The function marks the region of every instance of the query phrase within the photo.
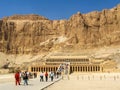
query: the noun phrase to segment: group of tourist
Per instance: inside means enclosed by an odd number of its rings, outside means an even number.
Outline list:
[[[43,82],[44,80],[44,76],[45,78],[46,83],[47,82],[49,77],[50,79],[51,77],[51,81],[53,81],[54,77],[57,78],[58,78],[58,73],[56,74],[55,72],[51,71],[52,72],[47,73],[49,72],[44,72],[46,73],[42,72],[40,74],[40,82]]]
[[[22,80],[24,81],[24,85],[28,85],[28,79],[30,74],[28,73],[30,72],[24,71],[26,72],[21,72],[17,71],[15,74],[15,83],[16,85],[20,85],[20,84]]]
[[[21,82],[23,79],[24,85],[28,85],[28,79],[31,78],[32,75],[32,78],[37,78],[37,73],[33,73],[33,74],[29,72],[25,71],[26,72],[21,72],[17,71],[15,74],[15,85],[21,85]],[[46,72],[48,71],[44,72],[41,72],[40,75],[40,82],[42,82],[46,81],[47,82],[50,77],[50,79],[52,82],[54,78],[58,78],[60,74],[57,72],[57,73],[52,71],[50,72]]]

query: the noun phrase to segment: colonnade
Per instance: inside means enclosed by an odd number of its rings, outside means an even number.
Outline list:
[[[31,69],[28,71],[33,72],[42,72],[43,70],[43,72],[47,71],[48,72],[53,71],[57,71],[57,68],[59,67],[45,67],[39,66],[41,67],[34,66],[29,68]]]
[[[98,72],[102,71],[102,68],[99,66],[71,66],[70,69],[71,72]]]
[[[102,71],[102,67],[101,67],[98,65],[94,66],[70,66],[70,72],[101,72]],[[43,72],[47,71],[48,72],[53,71],[57,71],[58,67],[59,66],[31,66],[29,69],[30,72],[42,72],[43,70]]]

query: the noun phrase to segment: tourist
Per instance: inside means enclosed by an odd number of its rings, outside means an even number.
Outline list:
[[[26,71],[23,75],[24,85],[28,85],[28,76]]]
[[[59,78],[59,72],[57,72],[56,75],[57,78]]]
[[[18,85],[16,84],[20,85],[20,75],[18,71],[16,74],[15,72],[15,84]]]
[[[54,75],[55,74],[51,71],[50,75],[51,81],[53,81]]]
[[[40,83],[42,81],[43,82],[44,81],[43,76],[44,78],[44,73],[42,71],[40,74]]]
[[[33,73],[35,79],[36,77],[37,79],[37,73]]]
[[[53,74],[54,72],[54,78],[57,78],[57,74],[54,70]]]
[[[30,72],[26,71],[26,73],[29,79],[30,75]]]
[[[48,74],[46,70],[45,77],[47,83],[48,80]]]
[[[21,82],[22,78],[21,80],[22,76],[22,72],[19,72],[19,78],[20,78],[19,82],[21,83]]]

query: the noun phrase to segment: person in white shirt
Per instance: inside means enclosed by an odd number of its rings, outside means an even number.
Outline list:
[[[42,71],[40,74],[40,82],[43,82],[45,80],[43,78],[44,74]]]

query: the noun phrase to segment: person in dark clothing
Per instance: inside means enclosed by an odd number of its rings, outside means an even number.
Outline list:
[[[34,73],[34,78],[37,78],[37,73]]]
[[[23,76],[24,84],[25,86],[25,84],[28,85],[28,76],[26,71]]]
[[[42,81],[43,83],[44,79],[43,80],[44,73],[42,71],[40,74],[40,83]]]
[[[46,83],[48,80],[48,73],[46,71],[45,75]]]
[[[53,81],[54,75],[54,73],[52,71],[50,74],[51,81]]]
[[[59,78],[59,72],[57,72],[57,78]]]

